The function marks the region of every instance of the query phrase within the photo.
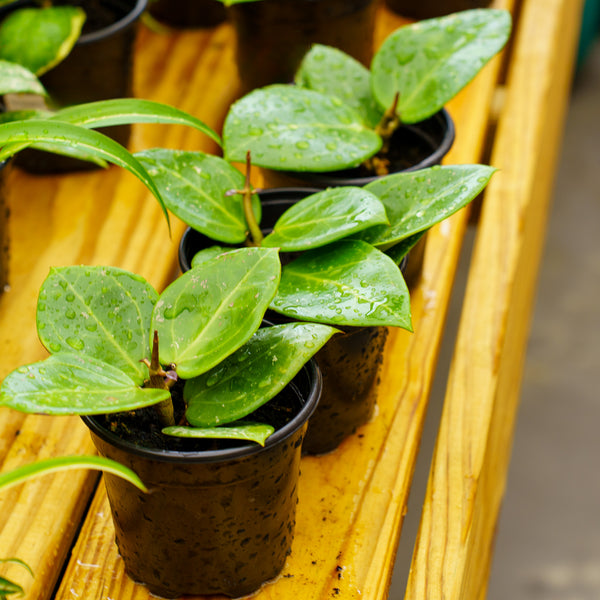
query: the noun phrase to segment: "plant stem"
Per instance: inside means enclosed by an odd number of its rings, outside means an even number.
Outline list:
[[[401,119],[396,113],[399,100],[399,92],[396,92],[391,106],[385,112],[374,131],[382,138],[382,146],[379,152],[365,163],[367,167],[378,175],[386,175],[389,171],[389,162],[388,155],[392,136],[401,123]]]
[[[250,150],[246,154],[246,172],[245,187],[239,192],[243,194],[243,208],[246,221],[252,242],[252,245],[259,247],[263,239],[263,235],[256,220],[252,206],[252,197],[256,191],[252,186],[250,181],[251,159]]]
[[[147,387],[155,389],[160,389],[169,390],[175,380],[171,377],[170,373],[164,371],[159,362],[159,354],[158,333],[155,329],[153,339],[151,362],[144,358],[144,363],[148,366],[149,372],[149,379]],[[173,403],[171,397],[155,405],[154,408],[157,412],[159,416],[160,422],[164,427],[175,425],[174,412]]]

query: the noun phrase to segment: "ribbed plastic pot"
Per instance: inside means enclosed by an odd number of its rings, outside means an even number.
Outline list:
[[[263,0],[234,5],[229,8],[230,17],[236,31],[236,60],[243,93],[271,83],[286,83],[291,82],[303,56],[314,42],[339,48],[365,65],[369,66],[373,53],[373,41],[375,20],[376,0]]]
[[[49,94],[54,108],[101,100],[133,96],[133,51],[137,23],[147,4],[147,0],[101,0],[95,2],[72,1],[62,2],[62,4],[80,5],[86,12],[86,20],[82,34],[69,54],[64,60],[41,77],[42,82]],[[48,174],[93,169],[97,167],[92,163],[36,150],[24,150],[15,157],[16,164],[31,173]],[[130,124],[97,129],[124,146],[128,144],[131,132]]]
[[[150,2],[148,11],[151,15],[160,22],[171,27],[181,29],[207,28],[216,26],[225,20],[227,14],[224,5],[216,0],[156,0]]]
[[[382,360],[384,346],[387,335],[387,327],[340,327],[343,333],[334,335],[314,356],[323,377],[323,388],[320,401],[309,422],[302,453],[314,455],[327,453],[337,448],[342,441],[371,419],[376,402],[379,366]],[[265,234],[270,231],[281,214],[294,203],[319,190],[307,188],[285,188],[260,191],[262,210],[261,228]],[[215,245],[214,241],[189,227],[182,236],[179,247],[179,260],[182,271],[190,270],[193,257],[199,250]],[[266,318],[274,324],[291,320],[273,311],[267,311]],[[410,262],[405,260],[401,266],[403,273]],[[286,255],[282,253],[281,259],[285,265]]]
[[[415,171],[440,164],[453,145],[455,134],[454,123],[449,113],[443,109],[429,118],[416,124],[403,124],[393,134],[390,145],[390,173]],[[274,187],[308,186],[324,189],[328,187],[346,186],[350,185],[362,187],[375,180],[379,176],[365,173],[362,168],[357,168],[326,172],[296,172],[261,169],[266,187]]]
[[[432,18],[447,15],[456,12],[470,9],[487,7],[491,4],[491,0],[384,0],[387,7],[397,13],[410,18],[421,19]]]
[[[134,470],[150,490],[146,494],[121,479],[107,474],[105,480],[115,528],[117,545],[127,573],[134,581],[144,584],[152,594],[172,599],[181,595],[224,594],[233,598],[249,594],[280,573],[290,552],[294,533],[301,448],[308,418],[317,404],[321,387],[321,379],[314,361],[309,361],[288,387],[294,392],[297,414],[285,425],[269,437],[264,448],[246,442],[226,443],[216,450],[184,451],[149,449],[123,440],[101,425],[98,417],[83,417],[100,454],[118,461]],[[288,402],[281,405],[281,410],[290,410]]]

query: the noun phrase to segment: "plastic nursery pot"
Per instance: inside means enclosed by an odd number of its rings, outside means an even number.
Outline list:
[[[231,20],[237,33],[236,60],[243,93],[271,83],[286,83],[291,82],[303,56],[314,42],[339,48],[367,66],[372,58],[376,0],[264,0],[259,2],[251,2],[234,5],[229,8]]]
[[[456,12],[470,9],[486,7],[491,4],[491,0],[389,0],[385,0],[385,4],[392,10],[404,16],[417,19],[433,18],[450,14]]]
[[[387,335],[387,327],[339,327],[344,333],[334,335],[314,357],[322,374],[323,384],[321,398],[313,415],[310,419],[302,450],[304,454],[322,454],[335,450],[342,441],[371,419],[375,407],[379,368]],[[262,207],[261,227],[266,235],[270,231],[281,214],[295,202],[320,190],[307,188],[266,189],[259,193]],[[189,227],[182,236],[179,247],[179,260],[182,271],[190,270],[193,257],[199,250],[215,245],[214,241]],[[288,322],[289,318],[269,310],[265,318],[274,323]],[[405,260],[400,267],[403,273],[410,262]],[[284,265],[287,258],[285,253],[280,256]]]
[[[163,24],[175,28],[187,29],[198,28],[206,28],[216,26],[226,19],[226,10],[223,4],[215,0],[150,0],[148,12],[157,20]]]
[[[292,382],[278,395],[250,418],[275,425],[284,415],[284,421],[268,439],[264,447],[246,442],[186,440],[175,438],[168,448],[149,448],[131,439],[123,439],[110,429],[115,415],[83,418],[101,455],[113,458],[136,471],[149,489],[147,495],[117,477],[107,475],[105,481],[115,527],[117,545],[127,573],[134,581],[144,584],[152,594],[171,599],[186,594],[223,594],[234,597],[250,594],[280,572],[290,551],[293,537],[302,441],[307,421],[319,398],[321,379],[314,361],[309,361]]]
[[[455,127],[452,119],[447,110],[443,109],[430,118],[415,124],[403,124],[393,134],[390,145],[390,173],[414,171],[439,165],[452,146],[455,136]],[[261,169],[266,187],[308,186],[324,189],[328,187],[347,186],[363,186],[380,177],[367,172],[363,166],[356,168],[325,172],[278,171],[270,169]]]
[[[54,108],[101,100],[133,96],[133,50],[137,21],[147,6],[147,0],[97,0],[92,2],[83,0],[62,0],[54,3],[80,6],[87,12],[82,34],[68,56],[61,62],[42,76],[41,80],[49,94],[50,102]],[[47,174],[92,169],[97,167],[92,163],[36,150],[24,150],[15,157],[15,163],[31,173]],[[97,129],[125,146],[129,143],[131,130],[130,124]]]

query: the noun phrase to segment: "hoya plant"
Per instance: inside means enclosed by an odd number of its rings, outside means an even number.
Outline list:
[[[159,295],[144,278],[114,267],[71,266],[52,269],[39,292],[37,311],[38,338],[51,354],[46,360],[16,369],[6,377],[0,388],[0,404],[20,411],[56,415],[85,415],[123,413],[152,406],[165,435],[190,437],[250,439],[262,444],[274,429],[271,425],[244,421],[245,417],[279,393],[316,351],[337,331],[331,326],[308,323],[292,323],[259,329],[263,315],[277,290],[280,277],[280,264],[276,248],[243,248],[208,260],[179,277]],[[183,387],[185,410],[183,421],[175,420],[177,412],[173,393]]]
[[[347,326],[372,326],[385,325],[411,328],[409,292],[398,266],[407,252],[425,231],[464,206],[486,186],[494,171],[491,167],[480,165],[435,167],[417,172],[390,175],[362,188],[349,186],[329,189],[309,195],[286,210],[265,236],[261,230],[261,208],[259,199],[249,181],[249,162],[245,176],[224,159],[203,153],[153,148],[136,154],[156,184],[169,210],[215,243],[193,259],[192,266],[237,244],[260,248],[277,248],[290,259],[284,261],[280,283],[270,304],[271,309],[290,318]]]
[[[38,461],[34,463],[19,467],[4,473],[0,473],[0,492],[11,487],[25,482],[31,479],[54,472],[85,468],[83,469],[101,470],[123,478],[145,492],[147,490],[143,483],[133,471],[117,462],[107,458],[95,456],[78,456],[57,457]],[[11,595],[22,595],[24,591],[23,587],[15,582],[4,577],[0,576],[0,600],[8,600]],[[32,576],[34,575],[30,567],[23,561],[17,558],[0,558],[0,564],[16,564],[23,568]]]
[[[338,49],[317,44],[306,54],[296,75],[295,85],[274,84],[251,92],[233,104],[225,120],[223,135],[225,157],[231,161],[242,161],[246,152],[251,151],[254,164],[276,170],[324,172],[340,170],[363,165],[376,174],[385,174],[390,138],[400,125],[417,123],[435,114],[469,82],[493,56],[503,48],[510,34],[512,18],[507,10],[475,9],[400,27],[387,38],[376,53],[369,69]]]

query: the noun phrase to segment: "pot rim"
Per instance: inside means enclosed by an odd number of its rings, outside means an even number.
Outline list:
[[[98,423],[93,415],[82,415],[81,418],[86,426],[96,435],[107,443],[124,451],[151,460],[176,463],[209,463],[220,462],[250,456],[267,451],[284,441],[304,425],[315,410],[322,391],[322,378],[321,373],[315,360],[311,358],[303,367],[311,384],[309,392],[301,408],[294,418],[267,438],[264,446],[254,443],[249,443],[231,448],[227,448],[219,450],[195,451],[177,451],[143,447],[123,439],[103,427]]]
[[[446,109],[442,109],[420,122],[412,124],[402,124],[405,128],[414,130],[418,129],[420,123],[435,119],[445,126],[445,132],[439,146],[429,155],[418,163],[389,174],[412,172],[440,164],[453,145],[455,138],[455,127],[453,119]],[[335,175],[341,173],[346,173],[352,169],[342,169],[338,171],[317,172],[309,171],[279,171],[294,178],[306,181],[307,185],[317,185],[329,187],[334,186],[351,186],[362,187],[381,177],[377,175],[358,177]]]
[[[75,46],[79,46],[93,43],[110,36],[126,28],[136,21],[146,9],[148,0],[136,0],[135,4],[131,10],[122,18],[108,26],[98,30],[86,34],[82,34],[76,42]]]

